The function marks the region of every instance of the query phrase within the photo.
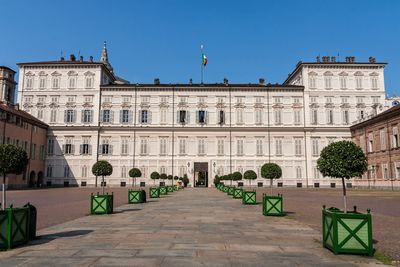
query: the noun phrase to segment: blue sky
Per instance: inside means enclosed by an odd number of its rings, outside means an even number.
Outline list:
[[[200,81],[200,45],[204,44],[209,63],[205,71],[204,82],[221,82],[225,76],[231,82],[244,83],[257,82],[261,76],[268,82],[283,82],[299,60],[314,61],[316,55],[338,56],[342,60],[347,56],[355,56],[358,61],[366,61],[370,55],[376,57],[379,62],[387,62],[386,75],[386,89],[389,94],[400,94],[400,48],[400,0],[345,0],[325,1],[321,0],[231,1],[214,0],[190,1],[186,0],[86,1],[71,0],[67,1],[8,1],[0,0],[2,12],[2,23],[7,22],[0,38],[0,64],[16,69],[16,63],[21,62],[59,59],[62,50],[65,56],[79,53],[87,59],[91,54],[98,60],[100,56],[103,40],[107,40],[110,59],[116,74],[132,82],[151,83],[156,76],[164,83],[187,83],[190,77],[195,83]]]

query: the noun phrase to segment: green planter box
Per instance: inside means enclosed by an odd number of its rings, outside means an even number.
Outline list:
[[[242,199],[243,197],[243,189],[241,188],[235,188],[234,191],[233,198],[238,199]]]
[[[285,215],[283,211],[283,200],[282,195],[274,196],[269,196],[265,194],[263,194],[263,205],[262,209],[263,215],[268,216],[283,216]]]
[[[134,204],[145,203],[146,201],[146,194],[145,190],[138,189],[136,190],[128,190],[128,203],[130,204]]]
[[[160,196],[160,189],[157,187],[150,187],[150,191],[149,192],[150,198],[159,198]]]
[[[166,186],[161,186],[159,187],[160,193],[160,195],[168,195],[168,190]]]
[[[109,214],[113,213],[113,192],[110,196],[108,193],[105,195],[98,195],[100,194],[95,195],[91,194],[91,203],[90,210],[91,214]]]
[[[354,211],[346,213],[338,209],[334,208],[325,209],[325,205],[322,212],[323,234],[323,246],[331,250],[335,254],[345,253],[350,254],[362,254],[372,256],[374,252],[372,234],[372,224],[370,210],[367,210],[367,214],[357,213],[356,206]]]
[[[172,186],[167,186],[167,190],[169,194],[170,193],[174,192],[174,187]]]
[[[222,189],[222,192],[227,193],[229,189],[229,187],[224,185]]]
[[[173,186],[174,190],[174,191],[178,191],[178,189],[179,189],[177,185],[175,185]]]
[[[0,249],[9,249],[27,243],[29,240],[30,211],[29,207],[19,208],[14,208],[10,207],[0,211]]]
[[[256,191],[243,191],[243,194],[242,203],[246,205],[253,205],[257,204],[256,199]]]
[[[235,187],[232,186],[228,188],[228,192],[227,193],[228,195],[232,195],[233,196],[235,188]]]

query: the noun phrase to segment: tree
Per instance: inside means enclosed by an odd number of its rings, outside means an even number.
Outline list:
[[[173,176],[172,175],[168,175],[167,178],[169,180],[173,180]]]
[[[251,186],[251,180],[253,180],[257,179],[257,175],[256,172],[255,172],[252,170],[248,170],[244,173],[244,177],[243,178],[250,181],[249,182],[250,188]]]
[[[215,175],[214,181],[214,185],[217,186],[219,184],[221,179],[220,178],[218,175]]]
[[[178,180],[179,179],[178,176],[174,176],[174,180]]]
[[[182,181],[185,187],[187,187],[187,186],[189,182],[189,180],[187,176],[184,176],[182,179]]]
[[[152,172],[150,176],[150,177],[153,181],[153,184],[155,184],[155,180],[159,179],[160,178],[160,174],[159,173],[155,171],[156,172]]]
[[[167,179],[167,175],[165,173],[161,173],[163,174],[160,174],[160,180],[161,178],[164,182],[165,179]]]
[[[339,141],[330,144],[324,148],[321,152],[320,157],[317,162],[318,169],[324,176],[343,179],[342,180],[344,207],[345,214],[347,211],[346,190],[345,181],[344,179],[349,179],[355,177],[359,177],[363,175],[367,169],[368,165],[367,158],[361,148],[354,143],[350,141]]]
[[[238,181],[242,180],[243,177],[241,173],[239,172],[234,172],[231,177],[232,177],[233,182],[234,181]]]
[[[113,171],[113,167],[112,166],[109,162],[104,160],[100,160],[95,163],[92,168],[92,173],[96,176],[101,176],[102,178],[102,193],[104,196],[104,178],[105,176],[109,176],[111,175]]]
[[[270,179],[270,182],[271,194],[272,196],[273,188],[273,180],[281,178],[282,174],[282,170],[280,166],[278,164],[272,163],[267,163],[263,165],[261,169],[261,176],[266,179]]]
[[[136,179],[137,178],[142,176],[142,174],[140,170],[141,169],[136,168],[132,168],[131,170],[130,168],[129,175],[132,179],[133,177],[133,187],[135,187],[135,183]]]
[[[9,174],[15,174],[17,175],[22,173],[25,169],[27,165],[28,161],[28,157],[26,152],[22,148],[12,145],[8,144],[6,145],[0,145],[0,172],[3,176],[2,191],[2,209],[4,210],[6,207],[6,192],[5,188],[6,180],[6,176]]]

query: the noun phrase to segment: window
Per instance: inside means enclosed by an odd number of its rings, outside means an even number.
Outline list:
[[[25,96],[24,100],[25,98],[25,103],[32,103],[32,101],[33,97],[31,96]]]
[[[293,112],[294,119],[294,123],[295,125],[299,125],[301,122],[301,114],[300,110],[296,110],[296,108]]]
[[[73,139],[72,137],[67,137],[65,141],[64,147],[63,148],[64,154],[74,154],[74,150]]]
[[[243,143],[244,143],[242,139],[238,139],[240,140],[237,140],[237,154],[238,156],[242,156],[244,154],[243,151]]]
[[[333,103],[333,101],[332,97],[326,97],[326,103],[329,104]]]
[[[277,138],[275,141],[275,155],[278,156],[282,156],[282,138]]]
[[[393,147],[396,148],[399,146],[398,130],[398,128],[397,127],[393,127]]]
[[[382,172],[383,179],[387,179],[389,178],[388,171],[388,165],[386,164],[382,164],[382,170],[383,174]]]
[[[186,174],[186,167],[183,165],[179,167],[179,176],[182,177]]]
[[[310,103],[312,104],[316,104],[317,102],[317,97],[310,97]]]
[[[51,103],[55,103],[54,104],[58,103],[59,97],[57,96],[51,96]]]
[[[320,177],[320,173],[317,167],[314,167],[313,169],[314,179],[319,179]]]
[[[141,103],[149,103],[150,101],[150,97],[148,96],[142,96],[141,99]]]
[[[274,104],[282,104],[282,97],[274,97]]]
[[[51,109],[50,112],[50,121],[51,123],[55,123],[57,119],[57,110],[55,109]]]
[[[205,154],[205,142],[204,138],[200,138],[199,140],[198,138],[198,154],[201,155]]]
[[[183,104],[187,103],[187,97],[182,96],[181,98],[180,96],[180,103]]]
[[[380,98],[378,95],[377,97],[373,96],[372,99],[372,103],[375,104],[379,104],[380,100]]]
[[[147,110],[141,110],[139,114],[140,114],[140,123],[145,124],[149,123],[149,116],[150,112]]]
[[[76,88],[77,79],[76,76],[70,76],[68,79],[68,88],[72,89]]]
[[[343,110],[342,112],[342,116],[343,124],[348,125],[349,123],[349,111],[347,110]]]
[[[364,97],[356,97],[357,104],[364,104]]]
[[[54,139],[48,139],[47,148],[47,154],[49,155],[53,155],[54,153]]]
[[[75,103],[76,97],[77,96],[68,96],[68,98],[67,102],[70,103]]]
[[[112,96],[104,96],[103,104],[104,103],[112,103]]]
[[[140,144],[140,154],[143,155],[147,155],[148,153],[148,140],[144,138],[142,138]]]
[[[236,109],[236,123],[239,124],[243,124],[243,109],[239,108],[240,109]]]
[[[121,140],[121,155],[128,155],[128,138],[126,137],[122,137]]]
[[[51,178],[53,174],[53,167],[50,165],[47,166],[46,176],[47,178]]]
[[[309,77],[309,88],[311,89],[315,89],[316,87],[316,78],[317,78],[315,74],[310,74]]]
[[[93,83],[94,79],[93,75],[89,75],[85,76],[85,87],[88,88],[93,88]]]
[[[312,156],[319,156],[319,138],[312,138]]]
[[[64,178],[68,178],[70,175],[70,167],[66,165],[65,167],[64,165]]]
[[[378,77],[376,76],[371,76],[371,89],[378,89]]]
[[[87,167],[85,164],[83,167],[82,165],[81,172],[81,177],[83,178],[87,178]]]
[[[198,97],[198,101],[200,104],[204,104],[205,102],[205,97]]]
[[[160,103],[165,104],[167,103],[167,97],[165,96],[161,96],[160,99]]]
[[[244,97],[236,97],[236,103],[239,104],[243,103],[243,101]]]
[[[274,112],[275,124],[278,124],[276,125],[282,124],[282,119],[281,121],[282,114],[282,110],[280,109],[275,109]]]
[[[91,148],[90,141],[90,137],[83,137],[83,143],[80,147],[80,154],[85,155],[91,155]]]
[[[356,89],[362,89],[363,85],[363,78],[362,74],[355,74]]]
[[[332,74],[328,73],[324,75],[325,90],[326,89],[332,89]]]
[[[220,110],[219,113],[219,122],[217,122],[221,125],[223,125],[225,122],[225,112],[222,110]]]
[[[104,110],[100,112],[102,113],[102,117],[101,115],[102,118],[102,122],[105,123],[110,123],[112,120],[112,111],[110,110]]]
[[[68,123],[72,123],[76,121],[75,120],[76,115],[75,117],[76,111],[74,110],[65,110],[64,117],[64,122]]]
[[[33,87],[33,77],[31,76],[27,76],[26,81],[26,88],[28,89],[32,89]]]
[[[42,75],[39,77],[39,87],[40,89],[44,89],[46,86],[46,76]]]
[[[369,134],[368,139],[368,152],[373,152],[374,144],[373,138],[373,134]]]
[[[223,154],[224,156],[224,139],[218,139],[217,143],[218,151],[218,155],[222,156]]]
[[[381,150],[385,150],[386,148],[386,144],[385,133],[385,129],[381,129],[380,132],[380,142]]]
[[[85,123],[92,123],[93,121],[93,111],[91,110],[83,110],[82,113],[82,122]]]
[[[294,97],[293,100],[293,104],[300,104],[301,99],[298,97]]]
[[[109,139],[103,139],[102,141],[101,150],[101,154],[106,155],[112,155],[112,145],[109,144]]]
[[[296,138],[294,141],[295,141],[295,154],[296,156],[300,156],[302,153],[301,139]]]
[[[333,111],[334,110],[330,109],[328,110],[327,111],[327,124],[331,124],[330,125],[334,124],[334,118]]]
[[[358,112],[358,119],[364,119],[365,115],[365,111],[363,109],[359,109]]]
[[[166,155],[167,153],[167,138],[160,138],[160,155]]]
[[[130,121],[131,114],[129,113],[132,113],[128,110],[121,110],[120,113],[120,122],[123,123],[129,123]]]
[[[53,76],[52,79],[52,88],[54,89],[58,89],[60,86],[60,77],[56,76]]]
[[[179,110],[177,114],[178,118],[178,122],[183,124],[188,123],[189,123],[189,112],[188,112],[185,110]]]
[[[179,154],[181,155],[185,155],[186,153],[186,138],[182,138],[180,139],[179,140]]]
[[[302,168],[299,166],[297,166],[296,169],[296,179],[302,179]]]
[[[37,118],[42,120],[43,118],[43,108],[42,110],[41,108],[37,110]]]
[[[255,112],[255,124],[262,124],[262,110],[260,109],[256,109]]]
[[[340,84],[340,88],[342,89],[346,89],[347,87],[347,76],[345,76],[341,75],[340,77],[339,75]]]
[[[167,115],[167,110],[165,108],[161,108],[160,111],[160,122],[161,124],[165,124],[167,121],[167,117],[166,119]]]
[[[122,166],[121,169],[121,178],[126,178],[127,176],[127,170],[126,166]]]
[[[202,110],[201,110],[197,112],[197,122],[201,124],[205,124],[206,122],[206,111]]]
[[[255,103],[258,104],[262,104],[262,97],[255,97]]]
[[[160,174],[166,174],[166,167],[165,166],[161,166],[160,169]]]
[[[349,97],[341,97],[341,103],[343,104],[347,104],[348,102]]]
[[[256,139],[256,154],[260,156],[263,155],[263,140],[261,139]]]

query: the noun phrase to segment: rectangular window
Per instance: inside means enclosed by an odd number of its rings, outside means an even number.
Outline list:
[[[240,140],[237,140],[237,154],[238,156],[242,156],[244,154],[243,151],[243,145],[244,141],[242,139],[238,139]]]
[[[140,113],[140,122],[144,124],[148,123],[149,119],[149,115],[148,117],[149,113],[148,110],[141,110]]]
[[[120,119],[121,123],[129,123],[130,119],[129,116],[130,118],[129,114],[130,116],[130,111],[128,110],[121,110],[120,113],[121,111],[120,115],[121,117]]]
[[[300,156],[302,155],[302,151],[301,147],[302,149],[301,143],[301,139],[297,139],[297,138],[293,141],[295,141],[295,154],[296,156]]]
[[[74,154],[74,150],[73,139],[71,137],[67,137],[69,138],[66,138],[63,150],[64,152],[64,154]]]
[[[342,111],[343,117],[343,124],[348,125],[349,123],[349,112],[348,110],[344,110]]]
[[[299,166],[297,166],[296,169],[296,179],[302,179],[302,168]]]
[[[148,153],[148,140],[146,139],[141,139],[140,148],[140,154],[143,155],[147,155]]]
[[[167,103],[167,97],[165,96],[161,96],[160,99],[160,103],[165,104]]]
[[[46,77],[42,76],[39,78],[39,87],[40,89],[44,89],[46,86]]]
[[[46,176],[47,178],[51,178],[53,174],[53,167],[50,165],[47,166]]]
[[[397,127],[393,127],[392,132],[393,130],[393,148],[397,148],[399,146],[399,142],[398,129]]]
[[[186,153],[186,138],[182,138],[180,139],[179,140],[179,151],[180,155],[185,155]]]
[[[319,156],[319,138],[312,138],[312,156]]]
[[[85,77],[85,87],[88,88],[92,88],[93,86],[93,78],[92,76],[89,76]]]
[[[37,112],[37,118],[42,120],[43,118],[43,109],[38,109]]]
[[[127,170],[126,166],[122,166],[121,169],[121,176],[122,178],[126,178],[127,176]]]
[[[262,124],[262,110],[260,109],[256,109],[255,112],[255,124]]]
[[[358,109],[358,119],[364,119],[365,114],[364,110],[360,109],[359,111]]]
[[[205,154],[205,142],[204,138],[200,138],[199,140],[198,138],[198,154],[201,155]]]
[[[69,88],[73,89],[74,88],[76,87],[76,78],[74,77],[69,77]]]
[[[314,75],[310,75],[309,78],[309,88],[311,89],[315,89],[316,87],[316,76]]]
[[[278,124],[282,124],[282,110],[280,109],[275,109],[274,112],[275,124],[280,125]]]
[[[364,97],[356,97],[357,104],[363,104],[364,102]]]
[[[167,153],[167,139],[165,138],[160,138],[160,155],[166,155]]]
[[[378,96],[376,97],[372,97],[372,103],[375,104],[379,104],[380,100],[380,97]]]
[[[381,150],[385,150],[386,148],[386,142],[385,133],[385,129],[381,129],[380,132],[380,142]]]
[[[65,110],[65,120],[63,120],[67,123],[71,123],[75,122],[75,115],[76,111],[74,110]]]
[[[256,142],[256,152],[258,156],[264,155],[263,154],[263,140],[261,139],[257,139]]]
[[[378,89],[378,78],[376,76],[372,76],[371,79],[371,89]]]
[[[277,104],[282,104],[282,97],[274,97],[274,103]]]
[[[128,138],[124,137],[122,138],[121,139],[121,155],[127,155],[128,153]]]
[[[275,141],[275,155],[278,156],[282,156],[282,138],[277,138]]]
[[[206,123],[206,111],[202,110],[200,110],[200,112],[199,110],[197,114],[198,118],[198,123],[202,124]]]
[[[329,109],[328,111],[327,109],[327,124],[331,124],[330,125],[334,124],[333,110]]]
[[[224,139],[218,139],[217,143],[218,149],[218,155],[222,156],[223,154],[224,156]]]
[[[373,134],[369,134],[368,139],[368,152],[373,152],[374,145]]]
[[[331,80],[332,82],[332,77],[330,76],[325,76],[324,78],[325,84],[325,88],[327,89],[331,89],[332,87]]]
[[[340,76],[340,88],[342,89],[346,89],[347,87],[347,77],[345,76]]]
[[[316,104],[317,102],[317,97],[310,97],[310,103],[312,104]]]
[[[225,123],[225,112],[222,110],[220,110],[219,113],[219,124],[221,125]]]
[[[47,148],[47,154],[49,155],[53,155],[54,153],[54,139],[48,139]]]
[[[102,120],[103,123],[110,123],[111,119],[110,121],[111,117],[111,111],[109,110],[103,110],[102,113],[103,113]]]
[[[326,103],[329,104],[333,103],[333,98],[331,97],[326,97]]]
[[[55,109],[51,109],[50,114],[50,121],[51,123],[55,123],[57,119],[57,110]]]
[[[70,175],[70,167],[66,165],[65,167],[64,165],[64,178],[68,178]]]
[[[31,89],[33,86],[33,77],[27,77],[26,80],[26,88],[27,88]]]
[[[161,108],[163,109],[160,109],[160,122],[161,124],[165,124],[167,121],[167,110],[165,108]]]
[[[296,110],[296,108],[293,112],[294,119],[294,123],[295,125],[299,125],[301,122],[301,112],[300,110]]]
[[[341,103],[343,104],[347,104],[348,102],[349,97],[341,97]]]
[[[93,111],[91,110],[83,110],[82,113],[82,122],[85,123],[91,123],[93,118],[92,113],[93,115]]]
[[[382,164],[382,170],[383,174],[382,172],[383,179],[387,179],[389,178],[388,171],[388,165],[386,164]]]
[[[187,123],[187,114],[186,110],[180,110],[179,112],[178,110],[179,122],[182,123]]]
[[[109,143],[109,140],[107,139],[103,139],[101,147],[101,154],[106,155],[111,155],[112,153],[112,147]]]
[[[362,81],[363,77],[361,76],[356,76],[355,81],[356,79],[356,89],[362,89],[363,86]]]
[[[80,151],[81,149],[80,154],[85,155],[90,155],[91,153],[90,137],[83,137],[83,144],[81,146]]]
[[[239,108],[240,109],[236,109],[236,123],[239,124],[243,124],[243,109]]]

